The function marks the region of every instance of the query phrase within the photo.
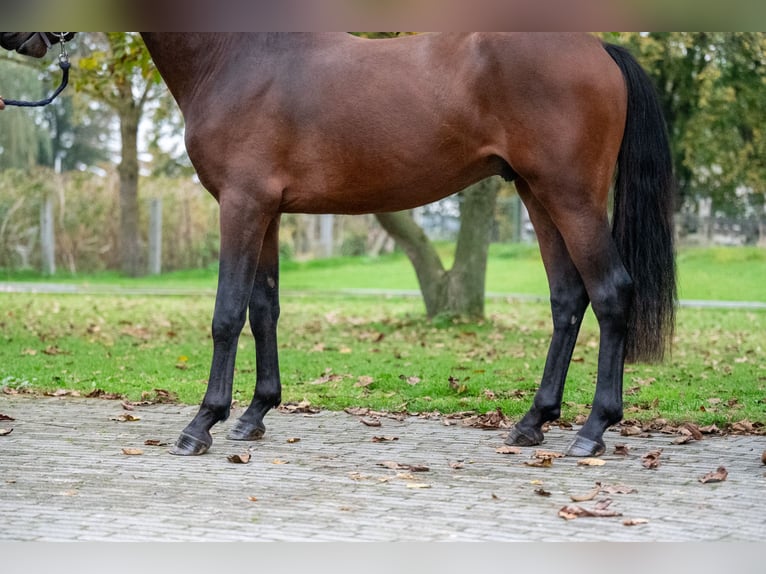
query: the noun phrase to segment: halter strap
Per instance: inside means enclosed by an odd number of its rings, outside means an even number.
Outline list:
[[[60,84],[56,90],[47,98],[36,101],[28,101],[7,99],[3,99],[3,103],[7,106],[28,107],[40,107],[50,104],[64,89],[68,85],[69,71],[71,66],[65,45],[68,32],[55,32],[51,33],[59,39],[60,52],[59,57],[59,66],[62,71],[62,79]],[[38,32],[37,34],[41,37],[49,50],[52,46],[47,33]]]

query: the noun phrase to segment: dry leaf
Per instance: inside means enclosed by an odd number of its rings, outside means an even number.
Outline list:
[[[247,464],[250,460],[252,456],[248,453],[238,454],[228,455],[227,458],[228,462],[238,464]]]
[[[626,526],[632,526],[645,524],[649,523],[649,519],[639,518],[636,518],[632,519],[628,519],[623,521],[623,525]]]
[[[577,465],[580,466],[603,466],[607,462],[602,459],[590,457],[582,458],[582,459],[578,460]]]
[[[634,488],[626,485],[619,484],[615,485],[605,485],[601,486],[601,491],[607,494],[630,494],[635,493],[638,491]]]
[[[0,421],[14,421],[15,419],[13,417],[0,413]]]
[[[381,425],[381,421],[376,417],[367,417],[369,418],[364,418],[360,419],[360,422],[365,425],[369,427],[380,427]]]
[[[394,461],[384,461],[376,465],[394,470],[407,470],[413,472],[425,472],[429,471],[429,467],[421,465],[413,465],[398,463]]]
[[[6,436],[12,433],[13,429],[14,428],[0,428],[0,436]]]
[[[764,451],[761,456],[761,460],[763,464],[766,464],[766,451]]]
[[[541,487],[534,490],[534,493],[540,496],[547,497],[551,496],[551,492],[545,490]]]
[[[125,413],[114,417],[110,417],[110,420],[121,422],[134,422],[140,420],[142,417],[128,413]]]
[[[671,444],[678,445],[686,444],[695,440],[691,434],[684,434],[674,439]]]
[[[728,475],[728,471],[723,466],[719,466],[716,471],[710,472],[699,478],[699,481],[704,484],[707,483],[711,483],[722,482],[726,480]]]
[[[536,458],[560,458],[566,456],[562,453],[552,451],[540,449],[536,449],[533,455]]]
[[[149,439],[145,440],[144,445],[149,446],[166,446],[170,443],[157,439]]]
[[[371,440],[375,443],[388,442],[390,442],[399,440],[399,437],[393,436],[373,436]]]
[[[450,467],[455,470],[464,468],[464,463],[465,462],[461,461],[450,462]]]
[[[570,495],[570,499],[574,502],[583,502],[592,500],[598,495],[601,490],[601,486],[598,482],[595,487],[590,491],[584,494],[580,495]]]
[[[286,442],[290,444],[294,444],[295,443],[300,442],[301,439],[298,437],[289,437]]]
[[[289,464],[289,461],[284,460],[280,459],[274,459],[272,462],[272,464],[279,465],[284,465]]]
[[[682,428],[689,432],[693,439],[698,441],[703,439],[703,435],[698,426],[692,423],[685,423]]]
[[[613,455],[626,456],[630,453],[629,452],[630,447],[628,445],[624,444],[615,444],[614,451]]]
[[[143,454],[143,450],[138,448],[123,448],[121,452],[125,455],[134,456],[141,455]]]
[[[579,505],[566,505],[559,510],[558,515],[566,520],[570,520],[581,517],[613,517],[622,516],[622,513],[606,509],[607,504],[601,506],[597,505],[595,509],[587,509]]]
[[[248,500],[252,502],[256,502],[258,501],[257,497],[253,496],[249,496],[248,499]]]
[[[552,467],[553,463],[553,458],[539,458],[538,459],[530,460],[524,462],[525,465],[533,467],[542,468],[547,468]]]
[[[370,376],[360,376],[355,384],[356,387],[366,387],[370,385],[374,382],[374,378]]]
[[[297,413],[312,414],[318,413],[320,409],[311,405],[308,401],[302,401],[298,403],[290,402],[281,404],[278,408],[279,411],[293,414]]]
[[[635,436],[639,435],[643,432],[641,428],[636,426],[622,426],[620,433],[621,436]]]
[[[431,488],[431,484],[421,483],[409,483],[405,486],[408,488],[417,489],[424,489]]]
[[[662,451],[661,449],[657,449],[649,452],[642,457],[642,464],[645,468],[650,469],[657,469],[660,463],[659,461]]]
[[[500,447],[496,448],[495,452],[499,454],[521,454],[522,451],[520,447],[514,446],[505,445]]]

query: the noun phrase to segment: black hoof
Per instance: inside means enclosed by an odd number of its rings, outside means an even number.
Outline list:
[[[522,430],[517,426],[514,426],[510,431],[505,441],[505,444],[513,446],[535,446],[541,444],[544,439],[544,434],[539,430],[533,428]]]
[[[596,441],[577,435],[566,451],[566,455],[576,457],[585,457],[598,456],[604,453],[606,449],[605,445],[602,440]]]
[[[266,428],[262,422],[255,424],[239,419],[227,434],[227,439],[232,440],[248,441],[259,440],[264,436]]]
[[[183,432],[182,432],[174,445],[169,451],[171,455],[190,456],[205,454],[212,444],[212,437],[208,434],[208,440],[204,441]]]

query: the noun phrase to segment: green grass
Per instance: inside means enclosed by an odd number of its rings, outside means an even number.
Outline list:
[[[487,411],[498,407],[515,420],[528,408],[540,378],[550,334],[548,305],[541,303],[496,300],[488,304],[488,319],[480,324],[433,324],[424,319],[421,300],[414,298],[341,296],[326,294],[289,294],[283,297],[279,345],[285,401],[305,401],[329,409],[359,406],[398,411]],[[41,391],[74,390],[84,394],[98,388],[136,400],[158,388],[170,392],[186,403],[198,403],[204,393],[212,346],[209,332],[213,301],[212,296],[151,296],[4,294],[0,294],[0,387]],[[766,423],[766,311],[680,309],[674,356],[662,365],[632,365],[625,370],[626,418],[645,420],[662,417],[674,422],[690,421],[722,425],[743,419]],[[565,391],[563,419],[586,413],[595,388],[598,330],[591,314],[585,320]],[[241,337],[233,397],[243,404],[249,402],[255,377],[253,342],[247,330]]]
[[[687,248],[680,251],[677,258],[680,299],[702,300],[766,301],[766,250],[752,247],[738,248]],[[414,270],[406,257],[401,252],[376,258],[344,257],[303,262],[288,261],[281,264],[281,286],[283,290],[308,291],[340,291],[346,289],[374,289],[419,290]],[[535,245],[496,244],[491,246],[487,276],[487,292],[535,295],[546,298],[548,293],[547,281],[538,249]],[[21,281],[47,281],[88,286],[95,288],[124,287],[215,291],[217,271],[214,267],[208,269],[174,272],[159,276],[127,279],[116,273],[103,273],[79,276],[61,273],[50,279],[42,277],[37,273],[0,271],[0,280]],[[452,246],[440,243],[437,247],[448,268],[451,264]]]

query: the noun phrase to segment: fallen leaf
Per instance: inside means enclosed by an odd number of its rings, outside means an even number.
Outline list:
[[[492,493],[491,496],[492,499],[495,500],[502,500],[496,494]]]
[[[371,440],[375,443],[388,442],[390,442],[399,440],[399,437],[393,436],[373,436]]]
[[[463,421],[463,425],[471,427],[489,430],[510,428],[512,425],[511,421],[504,414],[499,407],[496,410],[487,412],[484,415],[474,416],[467,418]]]
[[[108,393],[102,389],[97,388],[86,394],[85,397],[90,398],[99,398],[109,400],[113,400],[122,399],[123,397],[122,395],[114,393]]]
[[[698,441],[703,439],[703,435],[698,426],[692,423],[686,422],[682,428],[689,432],[693,439]]]
[[[143,454],[143,450],[138,448],[123,448],[121,452],[125,455],[134,456],[141,455]]]
[[[408,488],[417,489],[424,489],[431,488],[431,484],[421,483],[409,483],[405,486]]]
[[[129,411],[133,411],[135,407],[130,403],[126,401],[122,401],[124,402],[121,402],[121,407],[125,410]]]
[[[249,496],[248,499],[248,500],[252,502],[256,502],[258,501],[257,497],[253,496]]]
[[[14,421],[15,419],[13,417],[0,413],[0,421]]]
[[[570,495],[570,499],[574,502],[583,502],[592,500],[598,495],[601,490],[601,486],[598,482],[595,487],[590,491],[584,494],[580,495]]]
[[[157,439],[149,439],[145,440],[144,445],[149,446],[166,446],[170,443]]]
[[[356,387],[366,387],[370,385],[374,382],[374,378],[370,376],[360,376],[355,384]]]
[[[541,487],[534,490],[534,493],[540,496],[547,497],[551,496],[551,492],[545,490]]]
[[[716,471],[710,472],[699,478],[699,481],[704,484],[711,483],[722,482],[726,480],[728,475],[728,471],[723,466],[719,466]]]
[[[42,351],[44,354],[53,356],[57,355],[68,354],[70,353],[61,349],[58,346],[54,345],[48,347]]]
[[[602,466],[607,463],[603,459],[588,457],[578,460],[577,465],[580,466]]]
[[[678,445],[686,444],[693,441],[694,439],[692,435],[690,434],[684,434],[674,439],[671,443],[671,444]]]
[[[298,437],[289,437],[286,442],[290,444],[294,444],[295,443],[300,442],[301,439]]]
[[[142,417],[128,413],[124,413],[114,417],[110,417],[110,420],[121,422],[134,422],[140,420]]]
[[[37,355],[37,350],[29,348],[27,349],[22,350],[21,355],[26,356],[33,356]]]
[[[364,418],[360,419],[360,422],[365,425],[369,427],[380,427],[381,425],[381,421],[376,417],[367,417],[369,418]]]
[[[237,454],[229,455],[227,457],[228,462],[238,464],[247,464],[250,460],[252,456],[248,453],[241,454]]]
[[[608,494],[630,494],[635,493],[638,491],[634,488],[626,485],[619,484],[615,485],[601,485],[601,492]]]
[[[499,454],[521,454],[522,451],[520,447],[514,446],[505,445],[495,449],[495,452]]]
[[[539,458],[538,459],[530,460],[524,462],[525,465],[533,467],[542,468],[547,468],[552,467],[553,463],[553,458]]]
[[[286,403],[281,404],[278,408],[279,411],[294,414],[292,413],[314,414],[320,412],[320,409],[311,405],[309,401],[302,401],[297,403],[292,402]]]
[[[394,461],[384,461],[376,465],[394,470],[408,470],[414,472],[424,472],[429,471],[429,467],[422,465],[414,465],[398,463]]]
[[[6,436],[12,433],[13,429],[14,428],[0,428],[0,436]]]
[[[450,465],[451,468],[456,470],[464,468],[464,462],[462,461],[454,461],[456,462],[451,462]]]
[[[645,524],[649,523],[649,519],[639,518],[636,518],[632,519],[628,519],[623,521],[623,525],[626,526],[632,526]]]
[[[284,465],[289,464],[289,461],[284,460],[280,459],[274,459],[272,462],[272,464],[279,465]]]
[[[614,455],[623,456],[628,456],[630,447],[628,445],[624,444],[615,444],[614,451]]]
[[[620,431],[620,436],[635,436],[639,435],[643,432],[641,428],[636,426],[623,426]]]
[[[645,468],[650,469],[657,469],[660,463],[659,459],[663,450],[659,449],[650,451],[642,457],[642,464]]]
[[[764,451],[761,456],[761,460],[763,464],[766,464],[766,451]]]
[[[362,416],[366,415],[370,412],[370,408],[358,407],[348,407],[343,410],[348,414],[356,416]]]
[[[567,505],[561,508],[558,513],[559,516],[567,520],[583,517],[615,517],[622,516],[622,513],[610,510],[607,509],[608,504],[604,504],[598,503],[594,509],[588,509],[579,505]]]
[[[561,458],[565,456],[564,454],[559,452],[540,449],[536,449],[533,455],[536,458]]]

